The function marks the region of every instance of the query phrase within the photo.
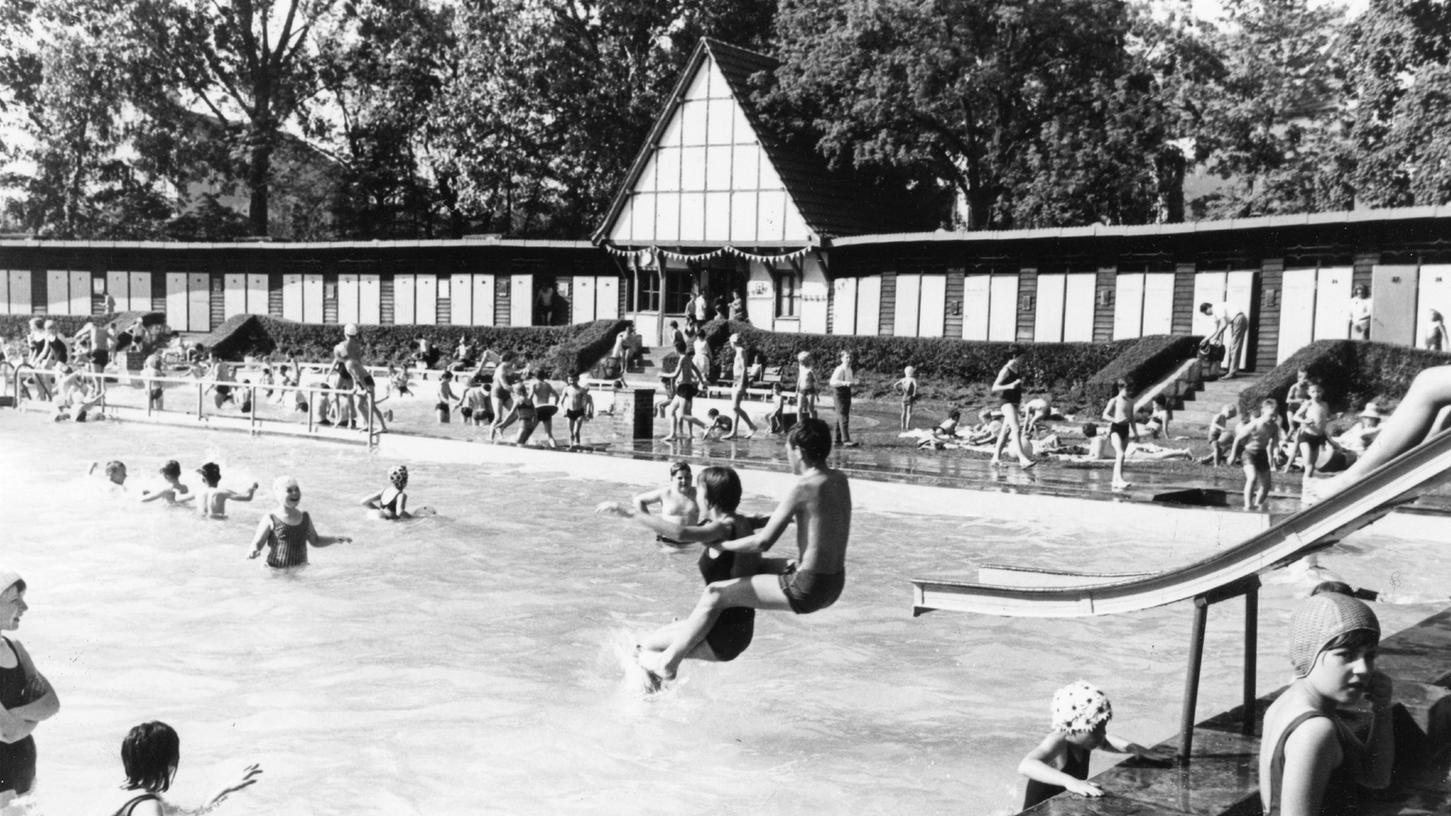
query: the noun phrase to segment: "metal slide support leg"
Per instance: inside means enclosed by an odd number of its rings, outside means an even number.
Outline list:
[[[1255,729],[1257,665],[1257,605],[1258,581],[1249,586],[1245,594],[1244,648],[1243,703],[1243,716],[1242,729],[1245,734],[1253,734]]]
[[[1194,599],[1194,617],[1191,637],[1189,661],[1186,677],[1181,722],[1179,761],[1182,765],[1189,765],[1192,749],[1198,691],[1201,670],[1208,609],[1210,601],[1202,595]]]

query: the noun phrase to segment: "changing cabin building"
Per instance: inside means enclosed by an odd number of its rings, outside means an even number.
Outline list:
[[[713,301],[742,295],[751,324],[772,331],[850,335],[886,335],[1028,342],[1098,341],[1167,333],[1204,334],[1212,328],[1196,305],[1227,300],[1248,314],[1247,369],[1270,368],[1312,340],[1348,337],[1352,287],[1366,284],[1373,297],[1372,340],[1421,346],[1432,309],[1451,313],[1451,205],[1139,226],[1096,226],[992,232],[910,231],[897,202],[828,168],[808,146],[767,131],[752,92],[754,75],[776,67],[771,58],[706,39],[694,51],[592,241],[544,241],[485,238],[454,240],[214,244],[0,240],[0,314],[100,314],[111,297],[118,308],[165,311],[173,328],[202,333],[243,311],[315,323],[521,326],[621,317],[633,319],[648,345],[659,345],[669,320],[681,320],[693,291]],[[541,291],[555,302],[541,309]]]

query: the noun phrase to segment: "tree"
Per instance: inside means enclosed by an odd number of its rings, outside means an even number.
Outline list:
[[[1451,148],[1445,136],[1451,127],[1451,7],[1432,0],[1374,0],[1349,28],[1346,62],[1349,94],[1353,110],[1348,164],[1353,166],[1356,199],[1372,206],[1399,206],[1440,204],[1451,200]]]
[[[1353,196],[1341,163],[1341,89],[1337,74],[1336,54],[1343,23],[1340,9],[1303,0],[1229,0],[1225,5],[1226,21],[1213,38],[1225,71],[1202,95],[1205,105],[1199,129],[1195,133],[1196,155],[1207,171],[1229,182],[1194,205],[1200,215],[1222,218],[1351,208]]]
[[[760,47],[769,31],[772,5],[764,0],[735,0],[729,4],[707,0],[485,0],[469,5],[460,17],[459,48],[430,121],[446,160],[443,166],[464,207],[484,230],[544,236],[581,237],[597,226],[691,49],[701,36],[717,36],[747,47]]]
[[[890,169],[952,187],[966,204],[965,225],[970,229],[1140,219],[1153,209],[1152,156],[1134,118],[1145,103],[1145,83],[1131,79],[1127,42],[1132,18],[1119,0],[850,0],[786,0],[778,11],[777,32],[782,65],[777,93],[822,135],[817,148],[835,165]],[[1103,184],[1105,178],[1125,181],[1117,191]]]
[[[438,103],[450,59],[458,49],[453,10],[422,0],[366,0],[347,7],[357,36],[325,42],[319,55],[319,79],[337,113],[337,126],[314,125],[317,135],[334,137],[346,162],[345,178],[333,206],[337,234],[358,238],[427,237],[453,233],[458,222],[457,199],[442,180],[436,134],[430,126],[429,110]]]
[[[129,24],[121,37],[143,48],[147,71],[167,88],[209,111],[226,129],[234,161],[241,170],[250,195],[249,216],[254,234],[268,235],[272,161],[284,126],[304,119],[318,92],[315,37],[342,36],[331,16],[337,0],[140,0],[128,11]]]

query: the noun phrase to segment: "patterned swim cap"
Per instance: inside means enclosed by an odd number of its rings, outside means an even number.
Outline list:
[[[1056,691],[1052,700],[1052,727],[1054,731],[1072,734],[1089,732],[1112,719],[1112,706],[1102,691],[1083,680],[1078,680]]]
[[[408,472],[406,466],[402,465],[397,465],[390,469],[388,477],[393,486],[400,490],[404,488],[408,481]]]
[[[1318,656],[1331,641],[1356,630],[1369,630],[1379,637],[1380,627],[1376,615],[1365,603],[1353,597],[1337,592],[1326,592],[1307,598],[1291,618],[1290,655],[1297,679],[1308,675]]]

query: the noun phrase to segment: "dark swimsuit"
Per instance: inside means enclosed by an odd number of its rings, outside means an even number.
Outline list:
[[[1129,442],[1130,432],[1130,427],[1128,422],[1114,422],[1110,424],[1110,434],[1119,438],[1122,446],[1126,448]]]
[[[556,415],[558,408],[556,405],[544,405],[535,407],[535,414],[537,419],[542,421],[551,418]]]
[[[307,546],[308,534],[312,527],[309,514],[303,511],[301,523],[290,526],[273,514],[268,514],[272,527],[268,540],[269,553],[267,559],[267,566],[275,568],[284,568],[308,564]]]
[[[1013,388],[1001,391],[1001,399],[1003,404],[1017,406],[1021,401],[1022,395],[1021,388]],[[1010,371],[1009,366],[1005,365],[998,375],[999,380],[1004,379],[1004,372],[1009,372],[1014,380],[1021,380],[1021,375],[1015,371]]]
[[[750,644],[753,637],[755,610],[750,608],[733,607],[723,610],[713,626],[705,636],[705,640],[719,661],[731,661],[741,654]],[[702,553],[698,561],[700,573],[707,584],[731,579],[735,564],[735,552],[721,551],[716,557],[712,557],[712,551],[708,547]]]
[[[1348,773],[1360,751],[1359,745],[1346,733],[1344,725],[1332,717],[1337,739],[1341,747],[1343,756],[1341,764],[1331,771],[1321,799],[1320,816],[1347,816],[1360,812],[1359,787]],[[1279,795],[1285,760],[1284,751],[1285,743],[1294,730],[1309,719],[1329,716],[1317,711],[1307,711],[1294,718],[1281,733],[1275,746],[1270,765],[1270,778],[1262,783],[1268,786],[1270,806],[1262,816],[1275,816],[1280,810]]]
[[[797,614],[808,614],[830,606],[838,599],[844,586],[845,576],[844,572],[824,574],[811,570],[797,570],[779,576],[779,583],[793,612]]]
[[[14,743],[0,743],[0,792],[9,791],[24,794],[30,790],[34,781],[36,765],[36,749],[33,737],[29,736]],[[16,667],[0,669],[0,705],[9,710],[33,702],[32,687],[33,678],[28,675],[16,649],[9,639],[0,637],[4,644],[16,658]]]
[[[1026,786],[1024,802],[1021,808],[1025,810],[1065,791],[1064,787],[1042,782],[1034,779],[1029,779]],[[1070,746],[1067,751],[1064,767],[1058,770],[1077,779],[1086,780],[1088,775],[1091,753],[1085,751],[1080,754]]]
[[[1309,445],[1310,449],[1308,457],[1308,462],[1312,465],[1318,461],[1322,447],[1326,440],[1325,434],[1306,430],[1301,430],[1299,440],[1300,443]]]
[[[389,488],[394,490],[392,498],[386,502],[382,502],[380,496],[380,502],[378,508],[379,511],[386,511],[391,513],[396,516],[398,511],[397,505],[402,492],[393,488]]]

